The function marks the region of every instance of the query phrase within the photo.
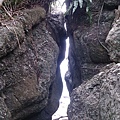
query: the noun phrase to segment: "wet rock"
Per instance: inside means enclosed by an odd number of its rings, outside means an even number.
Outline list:
[[[72,80],[70,71],[68,70],[65,75],[65,79],[68,91],[69,91],[69,93],[70,95],[73,89],[73,85],[72,87],[73,84],[73,81]]]
[[[68,116],[69,120],[108,120],[114,120],[112,119],[119,120],[120,118],[120,106],[119,102],[120,98],[119,92],[120,93],[119,87],[120,83],[120,65],[119,63],[117,64],[111,64],[106,66],[100,73],[96,75],[90,80],[80,85],[78,88],[74,89],[71,95],[71,102],[68,109]]]

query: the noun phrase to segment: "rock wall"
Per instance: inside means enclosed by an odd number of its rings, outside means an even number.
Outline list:
[[[85,81],[89,80],[91,78],[96,74],[99,73],[100,69],[106,65],[112,62],[113,60],[109,57],[110,45],[108,47],[108,44],[110,44],[106,38],[109,32],[112,27],[112,24],[114,20],[115,16],[115,7],[117,10],[118,5],[120,4],[118,0],[114,1],[98,1],[94,0],[90,7],[90,17],[86,12],[86,5],[84,1],[83,8],[79,9],[81,8],[78,7],[73,15],[68,14],[66,17],[67,22],[68,34],[69,38],[70,36],[70,43],[69,62],[69,68],[71,73],[71,77],[73,81],[73,83],[71,87],[74,88],[78,86]],[[66,0],[67,4],[68,7],[70,3],[71,2]],[[116,45],[118,43],[117,41]],[[105,41],[106,39],[106,43]]]
[[[66,33],[64,28],[62,19],[56,19],[57,23],[54,25],[54,29],[58,29],[55,34],[51,25],[47,21],[46,11],[40,7],[36,7],[32,9],[28,9],[21,11],[19,16],[12,21],[7,21],[5,26],[0,26],[0,120],[24,120],[22,119],[28,120],[35,119],[46,120],[50,120],[53,113],[57,110],[59,103],[59,99],[61,95],[62,89],[62,84],[60,72],[60,68],[59,66],[64,57],[64,52],[65,46],[64,42],[66,37]],[[53,24],[55,23],[53,19]],[[59,36],[58,38],[54,36]],[[62,15],[58,15],[62,17]],[[59,29],[56,28],[59,27]]]
[[[107,43],[108,51],[108,53],[110,57],[111,61],[118,62],[120,62],[120,5],[116,11],[115,9],[115,17],[112,28],[109,32],[105,42]]]
[[[73,90],[70,95],[71,101],[68,110],[68,116],[69,120],[120,120],[119,110],[120,112],[119,100],[120,96],[119,95],[120,89],[119,91],[120,75],[119,77],[120,71],[119,65],[120,59],[120,28],[119,24],[120,16],[120,12],[119,8],[120,2],[119,0],[94,0],[90,6],[90,16],[86,12],[86,2],[83,3],[83,8],[78,7],[74,14],[68,14],[66,17],[67,23],[68,33],[70,40],[69,63],[69,79],[72,80],[72,84],[67,85]],[[68,8],[70,4],[70,1],[66,0],[67,6]],[[114,62],[114,64],[110,64]]]
[[[73,90],[72,94],[71,95],[71,103],[68,109],[68,115],[70,120],[119,120],[120,118],[120,113],[119,115],[120,110],[120,106],[119,102],[120,98],[120,92],[119,88],[120,82],[120,63],[116,64],[107,65],[105,68],[103,68],[102,72],[101,72],[93,77],[92,79],[85,83],[84,83],[77,88]]]

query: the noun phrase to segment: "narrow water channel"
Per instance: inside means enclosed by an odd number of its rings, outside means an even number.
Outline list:
[[[54,115],[53,114],[52,120],[67,120],[67,109],[70,102],[69,92],[68,91],[65,80],[65,74],[68,70],[68,59],[69,45],[69,39],[70,38],[66,39],[66,45],[65,58],[62,62],[60,66],[62,79],[63,84],[63,88],[62,95],[59,102],[60,102],[59,108],[58,109]]]
[[[65,57],[60,66],[61,71],[61,75],[63,84],[63,89],[61,97],[59,102],[60,102],[59,108],[58,109],[54,114],[52,117],[52,120],[68,120],[67,115],[67,109],[70,102],[69,92],[68,91],[65,80],[65,75],[68,70],[68,60],[69,44],[69,38],[67,38],[66,41],[66,46]],[[65,13],[66,11],[66,6],[67,5],[63,4],[65,0],[57,0],[56,3],[52,6],[53,8],[53,12],[52,10],[53,14],[54,14],[58,12],[58,13],[60,12]],[[66,30],[66,23],[64,26]]]

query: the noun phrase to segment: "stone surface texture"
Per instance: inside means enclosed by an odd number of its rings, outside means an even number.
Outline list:
[[[108,65],[105,67],[103,69],[100,73],[94,76],[93,78],[74,89],[71,95],[71,104],[69,105],[68,112],[69,120],[119,120],[120,118],[120,103],[119,105],[120,99],[120,63],[116,64],[112,64]]]
[[[117,53],[113,56],[111,57],[115,57],[119,59],[119,46],[120,48],[119,39],[119,31],[116,27],[116,33],[115,35],[110,32],[111,28],[114,29],[112,24],[113,24],[115,16],[115,9],[117,9],[120,2],[119,0],[114,0],[116,1],[110,0],[105,0],[104,2],[99,0],[94,0],[90,6],[91,18],[90,20],[89,15],[85,12],[85,6],[84,4],[82,10],[78,7],[72,17],[69,15],[66,16],[67,22],[68,34],[70,38],[70,42],[69,63],[69,68],[71,73],[71,77],[73,82],[72,86],[73,88],[77,87],[84,81],[86,81],[93,77],[95,74],[99,73],[100,69],[106,65],[113,61],[110,57],[109,55],[112,54],[112,51]],[[116,41],[111,39],[113,39],[114,36],[116,40]],[[113,60],[118,63],[118,60]],[[116,48],[117,46],[117,50],[115,50]],[[69,3],[68,0],[67,3]],[[119,26],[118,23],[117,26]],[[112,34],[113,36],[110,35]],[[107,41],[106,39],[107,36]],[[109,32],[109,36],[108,35]]]
[[[54,36],[50,33],[54,31],[49,31],[46,21],[46,13],[44,9],[40,7],[35,7],[35,8],[27,10],[22,11],[19,16],[12,21],[6,22],[6,26],[0,26],[0,120],[30,120],[31,118],[37,120],[37,119],[44,120],[51,120],[51,116],[57,109],[59,105],[59,99],[61,95],[62,91],[62,85],[59,66],[64,57],[64,46],[63,44],[66,37],[66,34],[63,26],[63,22],[58,24],[60,29],[57,32],[58,37],[59,35],[59,39],[53,37],[57,34],[54,32]],[[56,19],[60,22],[61,20]],[[47,109],[48,111],[50,113],[47,113]],[[57,27],[57,25],[53,27]]]
[[[111,30],[110,30],[105,42],[107,43],[109,51],[109,54],[111,61],[118,62],[120,62],[120,16],[119,18],[116,22],[115,24],[114,22],[114,24]]]
[[[77,8],[73,15],[66,15],[67,23],[68,33],[70,40],[69,63],[69,77],[66,76],[67,80],[68,81],[72,80],[72,84],[69,84],[69,87],[73,90],[70,94],[71,100],[68,110],[68,116],[69,120],[120,120],[120,91],[119,87],[120,83],[120,12],[119,8],[120,2],[119,0],[93,0],[90,6],[90,10],[91,18],[86,12],[86,5],[84,1],[83,8]],[[70,1],[66,0],[68,8]]]

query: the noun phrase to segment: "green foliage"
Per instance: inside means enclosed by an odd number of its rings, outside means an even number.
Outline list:
[[[70,13],[71,9],[72,10],[72,14],[74,14],[74,13],[78,7],[82,8],[83,7],[83,3],[86,2],[87,3],[86,12],[90,13],[89,12],[89,7],[91,2],[92,4],[92,0],[73,0],[70,4],[70,5],[66,13],[66,15]]]

